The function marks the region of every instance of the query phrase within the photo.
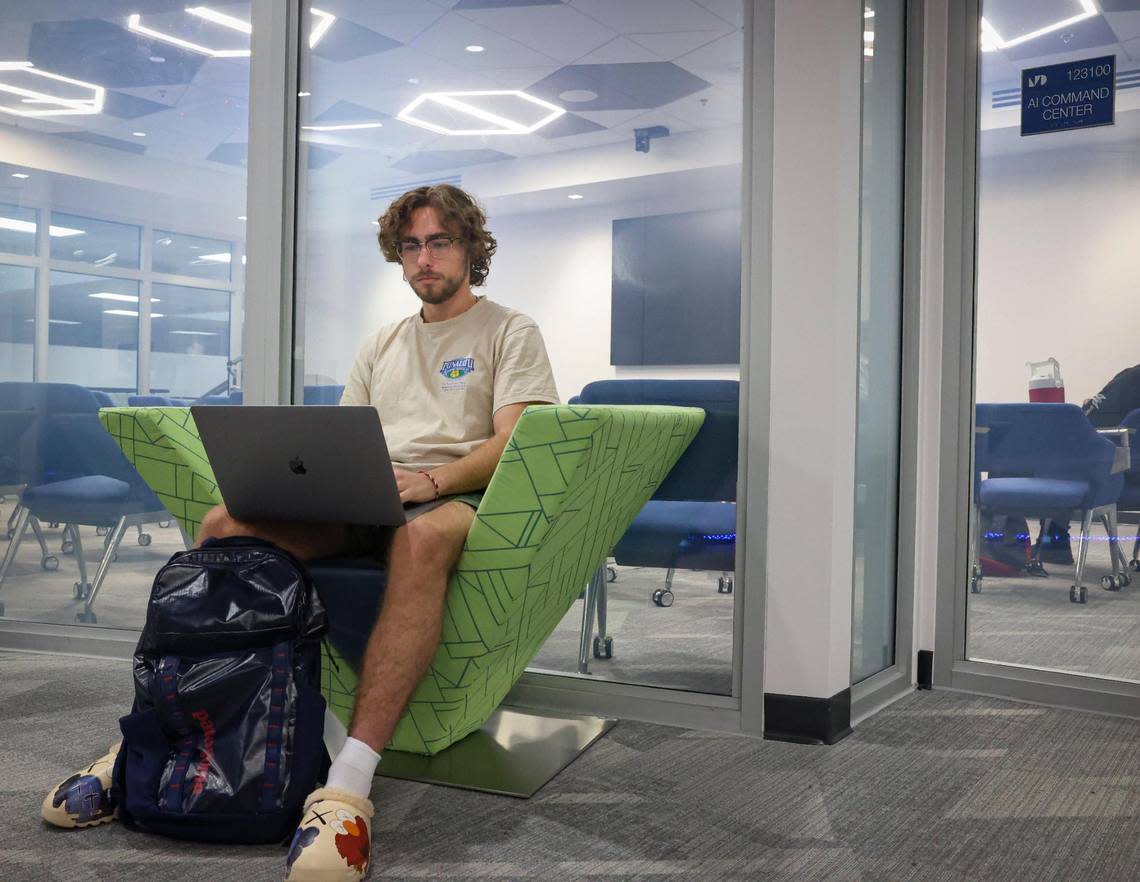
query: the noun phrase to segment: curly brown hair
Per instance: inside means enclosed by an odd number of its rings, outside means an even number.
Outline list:
[[[378,241],[382,252],[388,262],[400,263],[398,246],[415,210],[426,207],[434,208],[447,228],[464,242],[472,287],[484,284],[489,271],[490,260],[497,247],[496,239],[485,229],[486,215],[474,198],[464,191],[450,184],[439,184],[414,188],[396,199],[379,219]]]

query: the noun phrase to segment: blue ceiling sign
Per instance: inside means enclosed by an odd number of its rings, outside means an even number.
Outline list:
[[[1078,61],[1026,69],[1021,71],[1021,136],[1114,124],[1116,56],[1111,55]]]

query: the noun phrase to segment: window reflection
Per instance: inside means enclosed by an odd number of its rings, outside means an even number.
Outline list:
[[[33,345],[35,333],[35,290],[36,270],[30,267],[0,265],[0,380],[31,380],[33,372]]]

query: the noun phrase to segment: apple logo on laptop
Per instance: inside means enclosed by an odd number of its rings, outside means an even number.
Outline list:
[[[307,473],[307,469],[304,464],[302,459],[298,456],[289,461],[288,465],[293,474],[300,475],[304,475]]]

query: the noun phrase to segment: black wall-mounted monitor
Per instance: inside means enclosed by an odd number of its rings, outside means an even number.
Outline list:
[[[611,365],[656,365],[735,364],[739,363],[741,258],[741,213],[735,208],[613,220]]]

